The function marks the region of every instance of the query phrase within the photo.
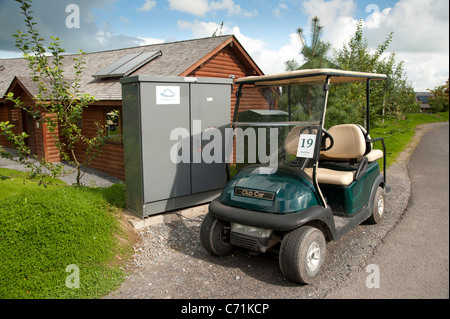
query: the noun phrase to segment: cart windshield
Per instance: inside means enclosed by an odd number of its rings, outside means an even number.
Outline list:
[[[233,115],[234,139],[233,147],[229,158],[231,173],[236,172],[249,165],[259,164],[275,169],[281,164],[303,169],[312,164],[313,160],[317,155],[317,148],[321,141],[319,134],[322,124],[325,101],[324,83],[314,84],[276,85],[270,86],[254,84],[241,86],[241,93],[236,102],[239,111]]]

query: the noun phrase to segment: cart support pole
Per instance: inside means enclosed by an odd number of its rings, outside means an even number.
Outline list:
[[[370,79],[367,79],[366,94],[366,127],[367,135],[369,135],[370,131]]]
[[[238,113],[240,101],[240,99],[242,95],[242,90],[243,84],[240,84],[237,91],[236,92],[236,100],[234,112],[233,117],[233,119],[232,128],[234,132],[234,130],[236,127],[236,125]]]
[[[233,134],[232,145],[231,147],[233,147],[234,141],[234,135],[236,127],[237,118],[239,109],[240,99],[242,95],[242,90],[243,84],[240,84],[235,94],[236,98],[235,109],[234,108],[233,120],[231,124],[231,126]],[[225,163],[225,167],[227,182],[229,182],[231,178],[230,165],[229,163]]]
[[[320,120],[315,152],[315,161],[313,165],[313,184],[319,195],[323,207],[327,210],[327,204],[319,186],[317,176],[317,170],[319,162],[320,152],[320,148],[325,117],[327,107],[331,76],[328,75],[325,82],[323,86],[324,95],[324,99],[322,112],[322,116]]]

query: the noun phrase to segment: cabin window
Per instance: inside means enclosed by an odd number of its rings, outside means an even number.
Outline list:
[[[17,124],[19,121],[21,113],[21,109],[17,107],[11,106],[9,106],[8,109],[8,113],[9,121],[14,124]]]
[[[107,108],[104,112],[105,126],[106,134],[108,138],[108,142],[117,143],[122,143],[123,139],[122,124],[122,114],[121,110],[111,108]]]

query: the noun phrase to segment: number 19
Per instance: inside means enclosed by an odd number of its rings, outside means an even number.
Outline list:
[[[310,139],[304,139],[300,140],[302,141],[301,147],[303,148],[307,147],[305,148],[310,148],[313,144],[314,143],[313,139],[309,138]],[[305,141],[307,145],[305,147]]]

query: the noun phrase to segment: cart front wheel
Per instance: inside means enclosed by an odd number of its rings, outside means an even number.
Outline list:
[[[303,226],[285,235],[281,245],[279,258],[280,268],[283,275],[292,280],[299,283],[308,284],[314,281],[320,272],[325,260],[326,252],[326,243],[324,235],[319,229],[309,226]]]
[[[233,247],[230,243],[230,233],[231,229],[230,224],[224,221],[218,219],[213,217],[209,212],[205,217],[201,225],[200,232],[200,239],[203,247],[209,252],[214,255],[221,256],[225,256],[231,254],[233,250]]]

